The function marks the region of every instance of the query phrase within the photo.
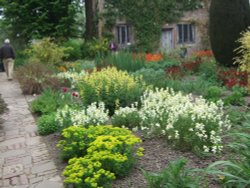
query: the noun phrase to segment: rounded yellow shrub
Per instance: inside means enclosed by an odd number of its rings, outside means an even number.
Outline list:
[[[89,75],[82,78],[81,82],[78,83],[78,88],[80,92],[80,95],[85,104],[89,104],[93,102],[97,102],[101,101],[105,103],[105,107],[109,109],[110,114],[112,114],[117,106],[127,106],[131,104],[136,101],[139,101],[139,99],[145,89],[145,85],[138,79],[135,78],[124,71],[120,71],[113,67],[109,67],[99,71],[95,70]]]
[[[239,65],[241,71],[246,71],[248,74],[248,90],[250,90],[250,75],[249,77],[250,71],[250,26],[247,31],[243,32],[241,38],[237,41],[240,43],[240,47],[237,49],[235,50],[238,52],[239,56],[235,59],[235,63]]]

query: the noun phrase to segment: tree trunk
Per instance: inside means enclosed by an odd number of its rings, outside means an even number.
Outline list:
[[[96,36],[95,22],[94,19],[95,14],[94,5],[94,0],[85,0],[85,6],[86,22],[86,26],[85,37],[87,40],[91,40],[92,38]]]

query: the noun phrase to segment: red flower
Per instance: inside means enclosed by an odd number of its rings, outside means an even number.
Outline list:
[[[63,87],[62,90],[64,93],[68,92],[68,88],[67,87]]]
[[[77,92],[72,92],[72,96],[75,97],[79,97],[79,93]]]
[[[224,85],[231,89],[232,87],[236,85],[243,86],[247,86],[248,80],[248,75],[246,71],[242,72],[240,72],[235,69],[232,68],[228,70],[222,70],[218,72],[218,77],[222,80]]]

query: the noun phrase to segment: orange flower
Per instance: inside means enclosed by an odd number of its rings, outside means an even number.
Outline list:
[[[151,62],[155,62],[160,61],[164,58],[163,57],[161,54],[153,54],[149,53],[145,55],[145,57],[146,61]]]

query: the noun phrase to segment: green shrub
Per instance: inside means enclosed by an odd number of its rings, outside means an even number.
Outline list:
[[[79,39],[69,39],[69,40],[63,43],[62,46],[66,49],[65,52],[67,54],[68,54],[66,58],[66,60],[73,61],[77,60],[82,58],[82,53],[81,48],[83,44],[83,41]]]
[[[225,105],[244,105],[245,103],[244,94],[238,90],[235,90],[232,92],[233,93],[223,99]]]
[[[48,67],[45,65],[38,63],[28,63],[18,68],[15,73],[15,76],[18,80],[20,84],[23,93],[26,94],[39,94],[44,90],[48,88],[59,88],[61,84],[59,80],[53,76],[54,72]]]
[[[165,70],[167,68],[175,66],[179,66],[181,63],[180,61],[172,60],[171,59],[167,61],[151,62],[150,64],[150,62],[145,65],[145,68],[150,69],[159,70],[161,69]]]
[[[80,92],[81,98],[86,105],[90,104],[94,102],[98,102],[100,101],[104,102],[106,107],[111,115],[113,114],[116,107],[119,106],[123,107],[128,106],[134,102],[138,101],[145,88],[143,84],[137,79],[131,76],[127,72],[119,71],[115,67],[109,68],[104,69],[99,72],[96,71],[92,72],[89,76],[85,77],[78,83],[77,87]]]
[[[104,187],[111,187],[111,181],[117,177],[127,175],[132,168],[136,160],[136,156],[141,156],[143,149],[141,148],[135,150],[134,146],[142,141],[133,135],[130,131],[122,128],[114,128],[111,126],[100,126],[94,127],[92,126],[87,129],[79,127],[73,126],[63,130],[62,136],[65,138],[59,142],[58,147],[61,148],[64,157],[73,159],[69,159],[69,165],[64,169],[63,175],[67,178],[63,181],[67,184],[72,184],[76,187],[84,187],[89,188],[101,186]],[[71,157],[75,156],[75,158]]]
[[[242,124],[244,121],[245,114],[246,109],[239,110],[241,109],[234,107],[236,106],[228,106],[226,110],[226,114],[227,114],[229,119],[232,123],[232,125],[242,125]]]
[[[198,72],[201,77],[208,81],[213,83],[217,85],[221,85],[220,81],[219,80],[217,70],[217,66],[216,61],[205,61],[207,62],[202,62],[199,66],[199,68]]]
[[[145,65],[145,60],[142,58],[137,58],[135,57],[133,58],[132,54],[128,52],[120,52],[116,54],[112,54],[112,53],[105,58],[105,60],[104,60],[106,65],[110,65],[114,66],[119,70],[127,71],[130,72],[134,72],[144,67]]]
[[[73,102],[71,98],[71,94],[69,93],[62,93],[62,92],[57,90],[47,89],[39,96],[34,100],[33,100],[31,104],[31,111],[40,114],[49,114],[53,112],[56,112],[58,108],[63,107],[65,104],[72,105]]]
[[[29,59],[28,61],[31,63],[39,63],[51,66],[58,65],[61,63],[62,63],[62,59],[65,57],[67,57],[67,55],[65,52],[66,48],[60,47],[49,38],[44,38],[44,39],[34,42],[36,43],[31,44],[30,48],[26,50],[26,54],[28,55]]]
[[[187,77],[180,80],[174,82],[174,81],[171,82],[167,81],[168,84],[171,83],[173,84],[166,86],[168,87],[172,86],[175,91],[180,91],[188,94],[191,93],[198,95],[204,95],[209,87],[214,86],[214,84],[201,77],[194,77],[190,76],[192,77]]]
[[[81,158],[73,158],[69,160],[69,164],[65,169],[63,173],[63,174],[66,178],[65,177],[64,182],[67,186],[67,184],[72,185],[77,188],[85,188],[104,187],[111,187],[111,182],[116,178],[114,173],[113,173],[102,168],[102,166],[101,162],[97,161],[93,161],[92,159],[85,158],[79,157]]]
[[[167,88],[165,87],[171,88],[175,91],[180,91],[187,94],[192,93],[198,95],[204,95],[206,92],[207,88],[214,86],[214,83],[208,81],[200,76],[187,76],[180,79],[174,79],[164,76],[166,75],[164,71],[162,70],[155,71],[151,69],[142,69],[132,74],[139,78],[141,73],[143,79],[148,85],[152,85],[155,88]]]
[[[47,89],[39,96],[34,100],[33,100],[31,104],[31,108],[32,112],[34,112],[40,114],[50,114],[51,112],[55,112],[58,107],[57,99],[59,98],[59,92],[49,89]]]
[[[215,86],[212,86],[208,88],[205,93],[204,98],[210,101],[215,102],[219,100],[220,100],[223,89],[219,87]]]
[[[149,188],[199,188],[201,187],[201,178],[198,176],[190,169],[185,168],[185,166],[187,162],[187,160],[183,159],[179,159],[177,160],[169,163],[169,165],[162,171],[158,173],[151,173],[143,170],[143,173],[147,181],[148,185]],[[204,182],[203,180],[202,184],[204,184],[202,186],[205,187]]]
[[[16,54],[17,52],[15,62],[15,68],[25,65],[27,62],[28,64],[28,60],[27,56],[24,51],[17,51]]]
[[[127,129],[109,126],[91,126],[88,128],[86,128],[78,126],[70,126],[62,131],[62,137],[63,139],[59,142],[57,146],[61,151],[61,156],[62,158],[67,160],[74,157],[79,157],[84,156],[87,154],[87,150],[90,144],[91,143],[96,140],[99,136],[103,136],[107,135],[117,137],[122,136],[126,136],[130,135],[128,138],[131,136],[131,131],[127,130]]]
[[[56,124],[55,117],[55,113],[49,113],[51,114],[47,114],[40,116],[42,117],[39,117],[37,122],[38,128],[38,133],[41,135],[48,135],[53,133],[57,131],[58,129],[58,125]]]
[[[134,73],[133,75],[139,78],[142,77],[144,81],[145,81],[147,85],[152,85],[153,87],[164,88],[168,85],[165,71],[163,69],[155,70],[151,68],[142,68]]]
[[[109,50],[108,47],[109,46],[108,42],[109,41],[105,38],[101,39],[94,39],[90,41],[84,42],[81,47],[82,57],[84,59],[95,59],[96,57],[97,56],[101,56],[99,57],[103,58],[107,55]]]
[[[137,108],[132,107],[132,108],[125,107],[123,108],[119,108],[119,109],[115,111],[115,113],[112,117],[112,124],[115,126],[123,127],[124,126],[129,129],[132,130],[135,128],[140,124],[141,120],[139,113],[137,109]]]

